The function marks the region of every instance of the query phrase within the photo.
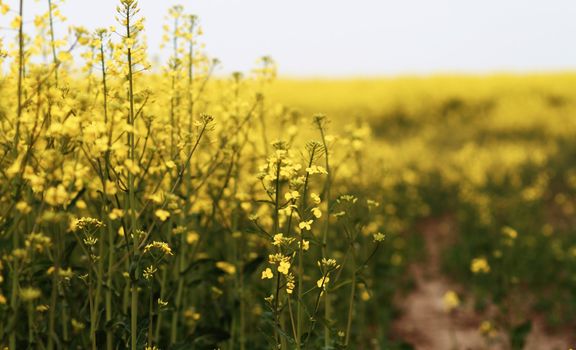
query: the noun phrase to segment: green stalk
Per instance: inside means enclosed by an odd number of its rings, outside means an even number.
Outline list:
[[[88,273],[88,297],[89,303],[90,325],[90,341],[92,350],[97,350],[96,346],[95,331],[95,326],[96,322],[97,312],[95,305],[95,298],[93,288],[93,283],[92,281],[93,277],[92,266]]]
[[[137,350],[137,343],[138,329],[137,325],[138,309],[137,311],[138,305],[138,292],[136,283],[132,281],[131,290],[131,350]]]
[[[175,344],[178,339],[178,326],[180,314],[182,310],[183,299],[184,279],[180,277],[184,271],[186,263],[186,237],[182,233],[180,239],[180,254],[177,261],[177,277],[178,283],[175,301],[175,310],[172,315],[171,326],[170,344]],[[187,86],[188,94],[188,115],[189,119],[188,132],[188,143],[190,146],[189,154],[194,148],[193,143],[194,131],[193,133],[194,117],[193,82],[193,48],[193,40],[190,38],[188,54],[188,82]],[[187,218],[190,208],[190,200],[192,193],[192,162],[188,160],[186,178],[186,197],[187,199],[185,207],[184,217]],[[193,19],[191,19],[190,34],[193,34],[194,24]],[[174,42],[175,52],[175,57],[177,54],[176,45],[176,41]]]
[[[172,316],[171,325],[171,329],[170,344],[174,345],[177,341],[178,331],[178,324],[180,313],[182,308],[182,304],[184,284],[184,279],[182,275],[184,271],[185,267],[186,259],[186,238],[184,233],[180,233],[180,253],[178,257],[176,271],[178,283],[175,301],[175,310]]]
[[[324,228],[322,236],[322,257],[328,259],[328,235],[330,223],[330,206],[332,175],[329,159],[329,152],[321,117],[317,116],[316,122],[321,135],[321,139],[324,147],[325,165],[327,173],[325,189],[325,196],[324,200],[326,203],[326,216]],[[324,332],[324,345],[325,349],[328,349],[330,345],[330,332],[329,323],[331,315],[331,309],[330,298],[327,290],[324,299],[324,317],[325,321]]]
[[[59,79],[58,74],[58,67],[59,63],[57,57],[55,45],[55,37],[54,32],[53,17],[52,4],[52,0],[48,0],[49,10],[49,18],[50,38],[50,42],[54,65],[54,71],[56,87],[58,87],[58,83]]]
[[[29,300],[27,309],[28,317],[28,340],[29,348],[33,348],[34,346],[34,313],[33,304],[31,300],[30,302]]]
[[[167,282],[167,278],[168,274],[166,268],[162,269],[162,274],[160,286],[160,298],[164,300],[165,296],[165,286]],[[163,318],[161,313],[159,313],[156,324],[155,335],[155,339],[160,339],[160,335],[162,322],[162,318]]]
[[[106,350],[113,350],[113,334],[110,325],[113,316],[112,303],[112,279],[114,267],[115,254],[114,253],[115,249],[114,245],[115,237],[111,221],[108,215],[104,215],[106,218],[106,226],[108,237],[108,262],[106,279],[105,302],[106,339]],[[108,93],[106,67],[104,45],[104,32],[99,32],[100,44],[99,50],[100,52],[100,62],[102,73],[103,102],[104,122],[106,126],[108,123]],[[102,179],[103,191],[103,200],[106,204],[108,199],[107,188],[107,181],[110,176],[110,149],[112,141],[112,125],[110,125],[108,137],[108,148],[105,154],[105,178]],[[105,204],[106,214],[111,210],[110,205]],[[101,252],[101,259],[104,257]],[[100,274],[102,277],[102,270]]]
[[[239,334],[240,350],[246,350],[246,307],[244,277],[244,266],[239,263],[243,262],[244,241],[245,242],[244,232],[242,232],[240,239],[233,238],[234,240],[233,244],[235,252],[234,256],[235,258],[235,264],[240,267],[236,286],[240,303],[239,308]],[[238,202],[235,202],[235,207],[232,214],[232,232],[236,232],[238,228]],[[235,199],[238,189],[238,180],[239,169],[235,172],[234,191],[234,197]]]
[[[138,240],[134,234],[137,227],[135,189],[135,181],[133,172],[128,171],[128,206],[131,225],[129,230],[124,234],[133,235],[133,240],[132,263],[137,265],[139,255]],[[131,267],[131,327],[131,350],[137,350],[138,326],[138,288],[137,284],[138,272],[137,266]],[[129,104],[128,125],[134,127],[134,89],[133,74],[132,51],[131,47],[127,47],[128,76],[127,77],[129,86],[128,93]],[[131,10],[136,7],[136,2],[125,2],[126,20],[126,38],[132,38],[130,24],[130,20]],[[127,135],[127,142],[129,150],[129,157],[132,162],[136,161],[134,133],[130,131]]]
[[[345,338],[345,346],[348,347],[350,339],[350,336],[353,318],[354,307],[354,303],[356,288],[356,284],[357,272],[355,264],[355,260],[354,247],[351,247],[352,256],[351,257],[351,267],[352,271],[351,286],[351,290],[349,299],[348,312],[346,331]]]
[[[299,239],[298,262],[298,300],[296,314],[296,331],[297,337],[296,341],[297,349],[301,348],[302,327],[303,327],[302,321],[303,285],[304,270],[303,265],[303,241],[304,231],[302,230]],[[309,173],[306,172],[299,212],[303,220],[304,218],[304,212],[306,209],[306,199],[309,180]],[[308,167],[311,167],[315,156],[316,148],[312,147]]]
[[[150,284],[149,299],[149,313],[148,318],[149,316],[148,333],[148,346],[152,346],[154,340],[153,333],[153,308],[154,310],[152,283]]]
[[[54,347],[54,338],[57,337],[55,330],[55,323],[57,302],[58,290],[58,281],[60,265],[60,246],[61,238],[59,234],[59,229],[56,233],[57,239],[55,246],[54,259],[54,270],[52,278],[51,295],[50,300],[49,319],[48,342],[47,346],[49,350],[52,350]]]
[[[312,320],[310,328],[303,343],[302,347],[305,348],[307,343],[310,336],[313,332],[317,321],[317,317],[318,311],[320,304],[320,299],[322,295],[326,296],[327,291],[326,284],[326,280],[332,270],[323,271],[321,283],[322,288],[320,288],[315,301],[314,306],[314,310],[311,317]]]
[[[171,324],[170,344],[173,345],[177,342],[178,336],[178,326],[180,314],[182,309],[183,301],[184,280],[181,276],[185,270],[186,262],[186,253],[187,247],[185,233],[180,233],[180,250],[178,258],[176,262],[175,277],[178,282],[175,301],[175,309],[172,315]],[[188,142],[190,148],[188,152],[191,154],[194,148],[193,143],[193,116],[192,85],[192,44],[190,44],[189,62],[188,71],[188,93],[189,97],[188,106],[189,121]],[[192,193],[192,165],[190,160],[185,168],[186,172],[186,201],[182,217],[187,220],[190,209],[190,200]],[[185,224],[185,222],[181,222],[181,224]]]
[[[98,271],[97,275],[96,288],[94,302],[94,316],[91,320],[91,337],[95,339],[96,331],[98,327],[99,316],[99,309],[101,301],[102,290],[103,284],[104,262],[103,256],[104,252],[106,232],[103,228],[100,229],[99,250]]]
[[[10,324],[9,347],[11,349],[16,349],[16,335],[15,326],[18,315],[18,296],[19,272],[19,268],[14,261],[11,288],[11,299],[10,306],[13,313],[12,319]],[[19,243],[16,238],[13,243]],[[16,237],[16,232],[14,232],[12,236]],[[14,247],[18,247],[15,244]]]
[[[19,48],[18,59],[18,71],[17,94],[18,103],[17,106],[17,116],[15,134],[14,142],[15,152],[18,152],[18,145],[20,137],[20,127],[22,111],[22,102],[24,70],[24,54],[23,11],[23,0],[19,0],[19,10],[20,22],[18,32],[18,44]],[[15,348],[12,344],[10,348]],[[17,247],[15,245],[14,249]]]
[[[189,143],[192,148],[193,137],[194,115],[194,97],[193,93],[194,81],[194,72],[193,68],[194,60],[193,62],[194,56],[193,34],[194,28],[194,19],[192,16],[190,27],[190,32],[191,38],[189,42],[188,59],[188,82],[187,86],[188,92],[188,104],[189,126]],[[190,174],[191,169],[189,169]]]
[[[68,305],[66,300],[62,294],[61,316],[62,322],[61,320],[62,333],[63,343],[67,345],[70,339],[69,334],[68,322],[69,323],[68,319],[67,306]]]
[[[170,156],[176,156],[176,149],[175,145],[176,139],[175,134],[175,130],[177,126],[175,113],[176,113],[177,94],[176,93],[176,84],[178,68],[178,42],[176,33],[178,30],[178,16],[174,20],[173,47],[174,52],[172,72],[171,87],[170,110],[170,148]]]
[[[165,298],[166,290],[166,286],[168,279],[168,272],[166,268],[162,268],[162,277],[160,285],[160,297],[163,301]],[[160,339],[160,335],[163,318],[163,314],[159,313],[158,315],[155,333],[155,337],[157,340]],[[171,216],[168,220],[166,227],[170,228],[172,227],[173,217]],[[170,229],[168,229],[168,233],[169,237],[172,234]]]
[[[278,159],[276,166],[277,167],[276,172],[275,190],[274,213],[274,220],[273,235],[277,234],[279,230],[279,210],[280,202],[279,204],[280,181],[280,171],[282,164],[282,160]],[[281,327],[280,326],[279,321],[279,302],[280,280],[280,275],[278,272],[275,290],[275,297],[274,301],[275,303],[274,312],[276,320],[276,328],[274,330],[275,337],[277,345],[281,347],[280,340],[280,335],[277,328]]]
[[[105,293],[105,309],[106,331],[106,346],[107,350],[111,350],[114,348],[113,343],[113,333],[110,326],[110,321],[111,323],[113,315],[112,302],[112,279],[114,267],[114,262],[115,256],[114,252],[115,248],[114,243],[114,232],[112,228],[112,224],[111,220],[107,217],[108,245],[108,265],[107,270],[106,283],[107,287]]]

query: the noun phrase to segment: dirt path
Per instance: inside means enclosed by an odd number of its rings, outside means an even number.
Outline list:
[[[475,313],[470,302],[459,307],[457,311],[447,312],[445,308],[443,299],[446,292],[450,290],[462,291],[461,287],[449,280],[440,273],[441,255],[444,247],[448,245],[455,234],[455,221],[449,216],[426,220],[419,228],[425,241],[428,258],[425,262],[416,264],[411,267],[411,272],[415,278],[416,288],[412,293],[398,301],[403,313],[395,325],[394,331],[402,339],[412,344],[419,350],[478,350],[485,349],[502,350],[506,349],[506,340],[501,337],[489,343],[479,332],[479,325],[486,317]],[[526,350],[549,350],[560,349],[565,350],[569,348],[570,340],[568,336],[552,336],[545,333],[542,323],[536,318],[533,322],[533,329],[527,340]]]

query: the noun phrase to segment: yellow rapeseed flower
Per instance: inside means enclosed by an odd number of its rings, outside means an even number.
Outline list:
[[[317,205],[321,203],[321,199],[319,195],[315,193],[311,193],[310,196],[313,203]]]
[[[317,287],[323,289],[325,289],[326,286],[330,280],[329,276],[324,276],[318,280],[317,283]]]
[[[286,275],[287,275],[291,266],[290,262],[288,261],[281,261],[279,264],[277,271],[283,274]]]
[[[445,310],[450,311],[456,308],[460,305],[460,300],[456,292],[455,292],[451,290],[445,293],[443,297],[443,303]]]
[[[314,216],[314,217],[319,218],[322,216],[322,212],[319,207],[315,207],[311,209],[311,211]]]
[[[380,232],[379,232],[373,235],[374,242],[381,242],[385,240],[386,235]]]
[[[170,216],[170,212],[167,211],[162,209],[157,209],[155,212],[155,216],[161,220],[162,221],[166,221]]]
[[[22,300],[26,302],[28,301],[32,301],[41,297],[41,292],[39,289],[31,287],[25,287],[20,290],[20,296]]]
[[[220,262],[216,262],[216,267],[230,275],[232,275],[236,273],[236,267],[232,264],[228,262],[224,261],[218,261]]]
[[[299,228],[303,230],[307,230],[310,231],[311,229],[311,225],[313,222],[313,220],[310,220],[306,221],[301,221],[298,226],[299,226]]]
[[[290,191],[285,194],[285,199],[289,201],[291,200],[295,200],[299,198],[300,196],[299,192],[297,191]]]
[[[506,226],[502,228],[502,233],[508,238],[512,240],[513,240],[517,238],[518,234],[516,230],[508,226]]]
[[[199,234],[195,231],[191,231],[187,233],[186,238],[186,242],[189,244],[193,244],[199,240]]]
[[[145,246],[144,251],[145,253],[151,251],[152,249],[156,249],[167,255],[173,255],[173,253],[170,247],[166,242],[154,241],[153,242]]]
[[[490,267],[487,260],[485,258],[481,257],[479,258],[474,258],[471,262],[470,268],[473,273],[476,274],[485,273],[489,273],[490,271]]]
[[[273,273],[271,269],[270,268],[266,268],[266,269],[262,271],[261,279],[272,279],[273,277]]]

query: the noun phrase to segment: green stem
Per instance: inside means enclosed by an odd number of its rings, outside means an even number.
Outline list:
[[[114,241],[114,232],[112,228],[112,222],[108,217],[107,221],[108,237],[108,263],[106,283],[107,287],[105,293],[105,308],[106,330],[106,346],[107,350],[113,350],[114,346],[113,342],[113,338],[114,338],[110,323],[111,323],[113,315],[112,302],[112,283],[113,283],[112,279],[114,267],[114,262],[115,256],[114,252],[115,248]]]
[[[131,350],[137,350],[137,343],[138,329],[137,325],[138,309],[138,292],[136,283],[132,282],[131,289]]]
[[[105,302],[106,339],[106,346],[107,350],[113,350],[113,333],[110,324],[113,316],[112,303],[112,279],[114,267],[115,253],[115,238],[111,220],[108,215],[105,215],[106,219],[106,225],[108,236],[108,263],[106,279]],[[108,93],[106,67],[104,45],[104,33],[99,31],[100,45],[100,62],[102,73],[103,102],[104,122],[106,126],[108,123]],[[102,179],[103,193],[103,200],[105,203],[108,201],[107,182],[110,176],[110,150],[112,139],[112,125],[110,125],[108,136],[108,148],[104,156],[105,160],[105,178]],[[111,205],[105,205],[106,213],[110,212]],[[101,252],[101,259],[104,257]]]
[[[18,44],[19,48],[18,59],[18,71],[17,94],[17,98],[18,102],[17,107],[17,115],[15,135],[14,142],[15,152],[19,151],[18,150],[18,146],[20,135],[20,127],[22,112],[23,79],[24,77],[24,43],[23,20],[23,0],[19,0],[19,12],[20,20],[18,32]],[[12,344],[10,348],[14,348]]]
[[[131,350],[137,350],[138,328],[138,288],[137,284],[138,274],[138,267],[137,267],[139,251],[139,243],[135,233],[137,226],[136,211],[135,188],[135,181],[133,172],[128,171],[128,207],[130,219],[130,229],[124,234],[133,235],[132,250],[132,263],[130,281],[131,287]],[[127,47],[127,56],[128,76],[127,74],[128,86],[129,113],[127,119],[128,125],[134,127],[134,91],[133,72],[132,51],[131,47]],[[125,5],[126,23],[125,27],[126,31],[126,38],[131,40],[131,11],[136,7],[135,3],[127,2]],[[129,150],[129,157],[132,162],[136,161],[135,148],[134,131],[127,133],[127,142]]]
[[[32,301],[29,301],[27,310],[28,312],[28,341],[29,347],[30,349],[34,348],[34,312],[33,305]]]
[[[96,346],[95,329],[96,319],[97,315],[97,311],[95,305],[95,297],[93,288],[92,275],[92,267],[88,274],[88,296],[89,302],[90,324],[90,341],[92,350],[97,350]]]
[[[298,290],[297,294],[298,298],[296,317],[296,325],[297,323],[296,332],[297,336],[296,343],[296,349],[301,349],[302,326],[302,320],[303,286],[304,271],[303,261],[304,231],[302,228],[299,238],[298,261]],[[307,203],[306,199],[309,180],[309,173],[306,172],[299,212],[302,220],[305,220],[304,212],[305,212]],[[307,167],[311,167],[315,155],[316,149],[315,147],[311,150],[309,162]]]
[[[62,294],[61,316],[62,335],[63,341],[64,344],[68,344],[69,340],[70,340],[69,336],[68,319],[67,308],[67,304],[66,300]]]
[[[54,348],[54,342],[57,338],[56,330],[56,317],[58,292],[58,288],[61,260],[61,254],[64,245],[60,229],[56,228],[56,241],[54,255],[54,270],[52,274],[52,286],[50,302],[49,317],[48,344],[48,349],[51,350]]]
[[[10,307],[13,314],[10,324],[10,328],[9,343],[10,349],[16,349],[16,332],[15,328],[18,315],[18,311],[19,301],[18,297],[19,283],[19,268],[16,261],[15,263],[14,261],[11,288],[11,298]],[[16,238],[14,238],[13,246],[16,247],[18,242]],[[17,237],[16,233],[13,233],[13,237]]]
[[[182,304],[184,284],[184,280],[182,277],[182,273],[184,272],[185,264],[186,249],[185,233],[181,233],[180,236],[181,236],[180,249],[181,249],[177,265],[176,271],[177,275],[178,285],[176,293],[175,306],[175,310],[172,315],[171,326],[171,333],[170,342],[173,346],[177,342],[178,328],[178,324],[180,313],[182,308]]]
[[[282,164],[282,160],[278,159],[276,166],[276,170],[275,193],[274,222],[273,235],[277,234],[279,230],[279,210],[280,204],[279,200],[280,184],[280,171]],[[280,280],[280,274],[277,275],[275,298],[275,306],[274,311],[276,320],[275,337],[277,346],[280,346],[280,335],[277,328],[280,327],[279,322],[279,302]]]
[[[150,285],[149,298],[149,311],[148,338],[148,346],[152,346],[154,340],[153,331],[153,309],[154,311],[153,294],[152,285]]]
[[[326,204],[326,217],[322,237],[322,257],[328,259],[328,235],[330,224],[330,203],[331,193],[332,173],[330,167],[329,156],[329,152],[321,117],[316,118],[317,125],[319,129],[324,150],[325,161],[325,165],[327,173],[325,189],[325,196],[324,200]],[[327,292],[324,299],[324,315],[325,323],[324,330],[324,345],[325,349],[328,349],[330,345],[330,332],[329,323],[331,316],[331,310],[330,297]]]
[[[165,298],[165,287],[167,282],[168,276],[168,272],[166,269],[162,269],[162,274],[160,286],[160,297],[163,301]],[[155,337],[156,339],[160,339],[161,326],[163,321],[163,314],[159,313],[157,319],[155,333]],[[171,332],[173,331],[172,329]]]
[[[49,18],[50,38],[50,42],[54,65],[54,73],[55,77],[56,87],[58,87],[58,83],[59,79],[58,76],[58,69],[59,63],[57,57],[55,43],[54,28],[53,21],[52,0],[48,0],[49,10]]]
[[[349,300],[348,310],[348,314],[345,338],[345,344],[346,348],[349,345],[351,329],[352,325],[354,308],[354,303],[356,288],[356,283],[357,273],[355,263],[355,258],[354,249],[352,246],[352,252],[351,265],[352,271],[351,286],[351,290]]]

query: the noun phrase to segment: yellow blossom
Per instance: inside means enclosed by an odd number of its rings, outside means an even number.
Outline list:
[[[170,212],[167,211],[162,209],[157,209],[155,212],[155,216],[159,218],[162,221],[166,221],[170,216]]]
[[[487,260],[485,258],[479,257],[481,258],[474,258],[471,262],[470,268],[473,273],[476,274],[485,273],[489,273],[490,271],[490,267]]]
[[[266,268],[266,269],[262,271],[262,274],[261,279],[272,279],[273,277],[273,273],[271,269],[270,268]]]
[[[31,287],[25,287],[20,290],[20,296],[23,301],[31,301],[37,299],[41,297],[41,292],[39,289]]]
[[[157,268],[151,265],[145,268],[143,272],[143,277],[147,280],[148,280],[152,279],[157,271]]]
[[[65,188],[61,183],[55,187],[51,187],[46,190],[44,198],[45,202],[53,206],[64,205],[68,201],[69,195]]]
[[[381,242],[385,240],[385,234],[379,232],[373,235],[374,242]]]
[[[443,297],[443,301],[444,307],[447,311],[450,311],[456,308],[460,305],[460,300],[458,296],[455,292],[450,290],[445,293]]]
[[[146,252],[150,252],[152,249],[156,249],[167,255],[173,255],[173,253],[171,249],[167,243],[158,241],[153,241],[153,242],[145,246],[144,250],[145,254]]]
[[[216,267],[225,272],[228,274],[232,275],[236,273],[236,267],[232,264],[228,262],[224,261],[218,261],[220,262],[216,262]]]
[[[327,172],[325,168],[321,166],[313,165],[310,167],[306,168],[307,173],[311,175],[316,174],[327,174]]]
[[[311,230],[311,225],[313,222],[313,220],[310,220],[306,221],[301,221],[298,226],[299,226],[300,229],[307,230]]]
[[[16,30],[19,29],[20,26],[22,21],[20,16],[15,16],[10,25],[11,28]],[[4,11],[4,6],[2,9],[3,13]]]
[[[285,195],[285,199],[289,201],[291,200],[295,200],[299,198],[300,196],[299,192],[297,191],[290,191],[292,192],[287,192]]]
[[[112,209],[108,216],[111,220],[115,220],[124,216],[124,211],[121,209],[116,208]]]
[[[322,211],[317,207],[315,207],[311,209],[311,211],[314,216],[314,217],[319,218],[322,216]]]
[[[319,195],[315,193],[311,193],[310,196],[313,203],[317,205],[321,203],[321,199]]]
[[[326,286],[330,280],[329,276],[324,276],[318,280],[317,283],[318,288],[325,289]]]
[[[16,208],[20,213],[25,214],[29,214],[32,209],[28,204],[28,203],[24,201],[21,201],[16,204]]]
[[[512,228],[508,226],[506,226],[502,228],[502,233],[508,238],[512,240],[516,239],[518,235],[517,231]]]
[[[290,262],[286,261],[281,261],[279,264],[278,268],[278,272],[283,273],[281,274],[287,275],[291,266]]]
[[[199,234],[195,231],[191,231],[187,233],[186,238],[186,242],[189,244],[193,244],[199,240]]]
[[[49,306],[45,304],[41,304],[43,305],[39,305],[36,307],[36,311],[41,313],[44,312],[48,311],[49,310]]]
[[[71,53],[67,51],[60,51],[57,55],[58,60],[61,62],[69,62],[73,60],[73,57]]]

